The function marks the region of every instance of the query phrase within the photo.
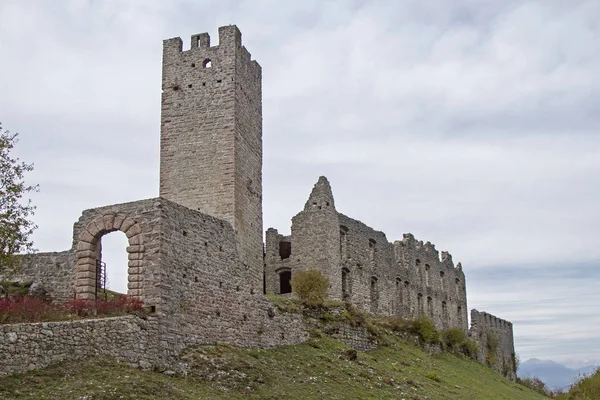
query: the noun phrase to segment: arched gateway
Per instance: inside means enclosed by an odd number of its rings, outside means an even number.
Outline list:
[[[80,300],[95,300],[98,282],[97,278],[99,261],[101,256],[100,241],[105,234],[116,231],[122,231],[127,236],[129,244],[127,248],[128,256],[128,296],[143,297],[143,274],[144,244],[141,227],[139,223],[123,214],[108,213],[92,219],[78,235],[75,246],[77,260],[76,265],[76,279],[75,286],[76,298]]]

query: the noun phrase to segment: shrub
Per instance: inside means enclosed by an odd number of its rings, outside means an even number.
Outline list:
[[[466,339],[460,346],[460,352],[468,357],[472,359],[477,359],[477,357],[479,350],[477,345],[475,341],[470,339]]]
[[[0,323],[6,324],[11,323],[37,322],[56,318],[56,315],[60,314],[60,310],[57,305],[29,296],[21,296],[19,297],[9,297],[0,299]]]
[[[137,298],[119,295],[107,301],[103,300],[94,301],[80,300],[75,300],[64,303],[55,303],[41,300],[32,296],[10,297],[0,299],[0,323],[4,324],[15,323],[40,322],[45,321],[72,319],[74,317],[84,317],[95,311],[95,315],[117,315],[140,311],[143,307],[142,301]]]
[[[425,317],[421,317],[413,321],[409,329],[410,333],[418,335],[422,343],[437,344],[441,342],[441,337],[435,326],[431,320]]]
[[[543,395],[547,396],[551,395],[546,385],[542,380],[537,377],[517,378],[516,382],[526,387]]]
[[[304,304],[313,307],[318,306],[322,306],[327,296],[327,291],[329,287],[329,280],[319,271],[310,269],[308,270],[295,272],[292,277],[291,283],[293,292],[297,295]]]
[[[377,320],[377,324],[383,328],[395,332],[405,332],[410,325],[410,322],[400,317],[379,317]]]
[[[443,340],[445,345],[448,349],[453,350],[459,349],[460,345],[462,345],[467,339],[465,334],[463,330],[456,328],[451,328],[443,331]]]
[[[426,373],[425,377],[427,377],[427,378],[437,382],[441,382],[441,378],[439,377],[435,371],[430,371]]]
[[[0,297],[18,297],[27,295],[29,291],[30,286],[33,285],[31,281],[22,282],[0,281]]]

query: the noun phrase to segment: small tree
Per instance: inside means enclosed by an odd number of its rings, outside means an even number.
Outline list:
[[[18,266],[16,254],[22,252],[33,252],[33,244],[29,237],[37,227],[29,218],[34,214],[35,208],[32,204],[30,199],[24,200],[24,195],[38,190],[38,185],[31,186],[24,183],[24,173],[32,171],[33,165],[22,162],[17,158],[11,158],[10,153],[18,141],[17,134],[12,134],[8,131],[3,130],[0,124],[0,271],[4,271]]]
[[[300,299],[303,303],[309,306],[316,306],[323,305],[327,295],[327,291],[329,287],[329,281],[319,270],[308,269],[310,270],[298,271],[293,273],[291,282],[292,290]]]

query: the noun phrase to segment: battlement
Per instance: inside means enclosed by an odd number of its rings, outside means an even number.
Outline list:
[[[239,29],[234,25],[224,26],[219,28],[219,44],[211,47],[211,39],[209,33],[205,32],[191,35],[190,40],[190,48],[184,51],[182,38],[178,37],[167,39],[163,41],[163,54],[165,58],[171,58],[184,55],[189,57],[194,55],[199,56],[203,55],[209,57],[206,61],[210,62],[212,68],[212,58],[217,57],[229,57],[233,56],[245,62],[253,68],[260,70],[260,65],[254,60],[252,60],[251,54],[242,43],[242,35]]]
[[[242,35],[239,29],[234,25],[225,26],[219,27],[219,44],[214,46],[210,46],[211,40],[210,36],[207,32],[191,35],[190,42],[190,51],[197,49],[213,49],[222,48],[237,49],[242,47]],[[163,40],[163,48],[174,51],[183,52],[182,39],[178,37]]]
[[[500,318],[486,312],[480,312],[474,308],[471,312],[472,325],[482,325],[488,327],[503,329],[504,328],[508,329],[512,329],[512,323],[509,321]]]
[[[412,233],[404,233],[402,241],[395,241],[394,246],[399,254],[405,254],[410,253],[422,263],[432,263],[439,264],[448,270],[453,270],[460,273],[462,270],[462,266],[459,262],[455,268],[452,256],[448,251],[441,251],[441,254],[435,247],[435,245],[428,241],[424,243],[422,240],[416,240]],[[410,260],[405,260],[410,266],[411,262]]]

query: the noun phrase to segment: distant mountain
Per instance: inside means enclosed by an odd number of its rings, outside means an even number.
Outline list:
[[[592,365],[577,369],[569,368],[563,365],[550,360],[541,360],[533,358],[523,362],[518,368],[517,375],[522,378],[535,376],[539,378],[551,389],[557,389],[566,388],[577,380],[583,375],[591,374],[599,367]]]

